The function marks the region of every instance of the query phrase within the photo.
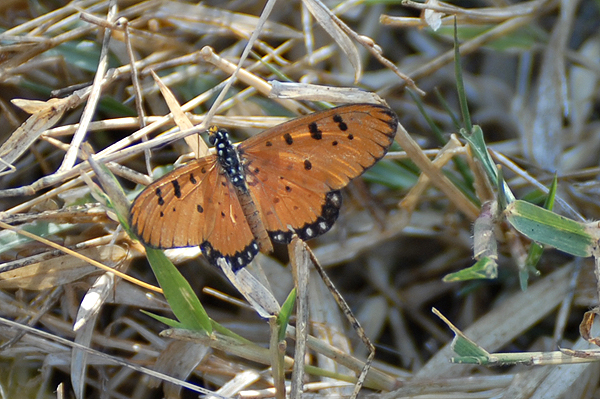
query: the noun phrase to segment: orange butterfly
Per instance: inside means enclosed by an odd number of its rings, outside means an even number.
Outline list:
[[[199,246],[209,262],[216,265],[218,259],[224,258],[235,271],[249,264],[259,250],[265,253],[273,251],[271,241],[288,244],[294,232],[304,241],[328,232],[337,218],[342,201],[339,190],[374,164],[386,154],[394,139],[398,123],[397,115],[386,106],[367,104],[353,104],[315,113],[286,122],[233,146],[226,131],[213,127],[209,129],[211,145],[215,145],[216,153],[193,161],[165,175],[147,187],[135,200],[131,208],[130,225],[140,240],[151,247],[164,248]]]

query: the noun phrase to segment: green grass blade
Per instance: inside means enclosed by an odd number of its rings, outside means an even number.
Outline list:
[[[542,244],[547,245],[576,256],[585,257],[591,256],[595,240],[583,224],[559,215],[536,205],[520,200],[517,200],[507,206],[505,214],[510,224],[518,231],[532,240]]]
[[[461,270],[457,272],[446,275],[443,279],[444,282],[456,282],[477,279],[495,279],[497,276],[497,264],[495,260],[487,257],[483,257],[476,262],[473,266]]]
[[[212,327],[210,319],[193,290],[185,278],[181,275],[177,269],[161,250],[146,248],[146,252],[148,260],[170,306],[177,318],[185,328],[195,330],[204,331],[208,334],[212,334]]]

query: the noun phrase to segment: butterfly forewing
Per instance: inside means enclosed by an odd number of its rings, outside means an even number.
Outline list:
[[[248,183],[257,206],[263,216],[264,224],[276,241],[287,242],[288,235],[281,241],[275,237],[278,233],[289,233],[291,229],[304,232],[304,238],[311,238],[328,230],[335,219],[341,202],[341,196],[331,194],[347,185],[350,180],[358,176],[384,156],[393,142],[398,123],[397,117],[388,107],[365,104],[344,106],[302,117],[277,126],[241,143],[238,148],[246,172]]]

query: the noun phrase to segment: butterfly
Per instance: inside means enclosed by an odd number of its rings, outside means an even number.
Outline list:
[[[211,264],[216,265],[220,258],[226,260],[235,272],[249,264],[259,251],[269,254],[273,249],[272,242],[289,244],[294,233],[304,240],[316,237],[328,231],[337,219],[342,202],[340,190],[383,157],[393,142],[398,124],[398,116],[386,106],[369,104],[352,104],[314,113],[294,119],[269,129],[234,146],[226,130],[213,127],[209,129],[209,141],[216,148],[216,153],[195,160],[165,175],[145,188],[133,202],[130,212],[130,227],[142,242],[154,248],[168,248],[198,246]]]

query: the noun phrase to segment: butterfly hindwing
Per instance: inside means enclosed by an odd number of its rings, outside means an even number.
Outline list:
[[[350,180],[358,176],[384,156],[393,142],[398,122],[397,117],[388,107],[366,104],[344,106],[298,118],[277,126],[241,143],[238,148],[246,173],[248,184],[257,206],[263,216],[264,224],[274,240],[287,243],[291,237],[291,229],[300,233],[301,238],[307,239],[321,234],[329,229],[337,217],[342,198],[337,191],[347,185]]]
[[[144,243],[157,248],[167,248],[200,246],[211,263],[215,263],[219,257],[229,258],[233,265],[240,262],[235,258],[250,259],[257,253],[257,247],[233,187],[217,163],[216,156],[212,155],[191,162],[169,173],[147,187],[135,200],[131,209],[130,224],[133,230]]]
[[[251,172],[246,173],[247,182],[257,208],[262,216],[265,227],[274,241],[281,243],[289,243],[292,236],[292,231],[296,232],[300,238],[307,240],[322,234],[329,230],[337,218],[342,199],[340,192],[336,190],[318,191],[304,187],[287,178],[273,165],[261,158],[256,158],[252,164],[260,169],[261,173],[256,173],[256,168]]]

